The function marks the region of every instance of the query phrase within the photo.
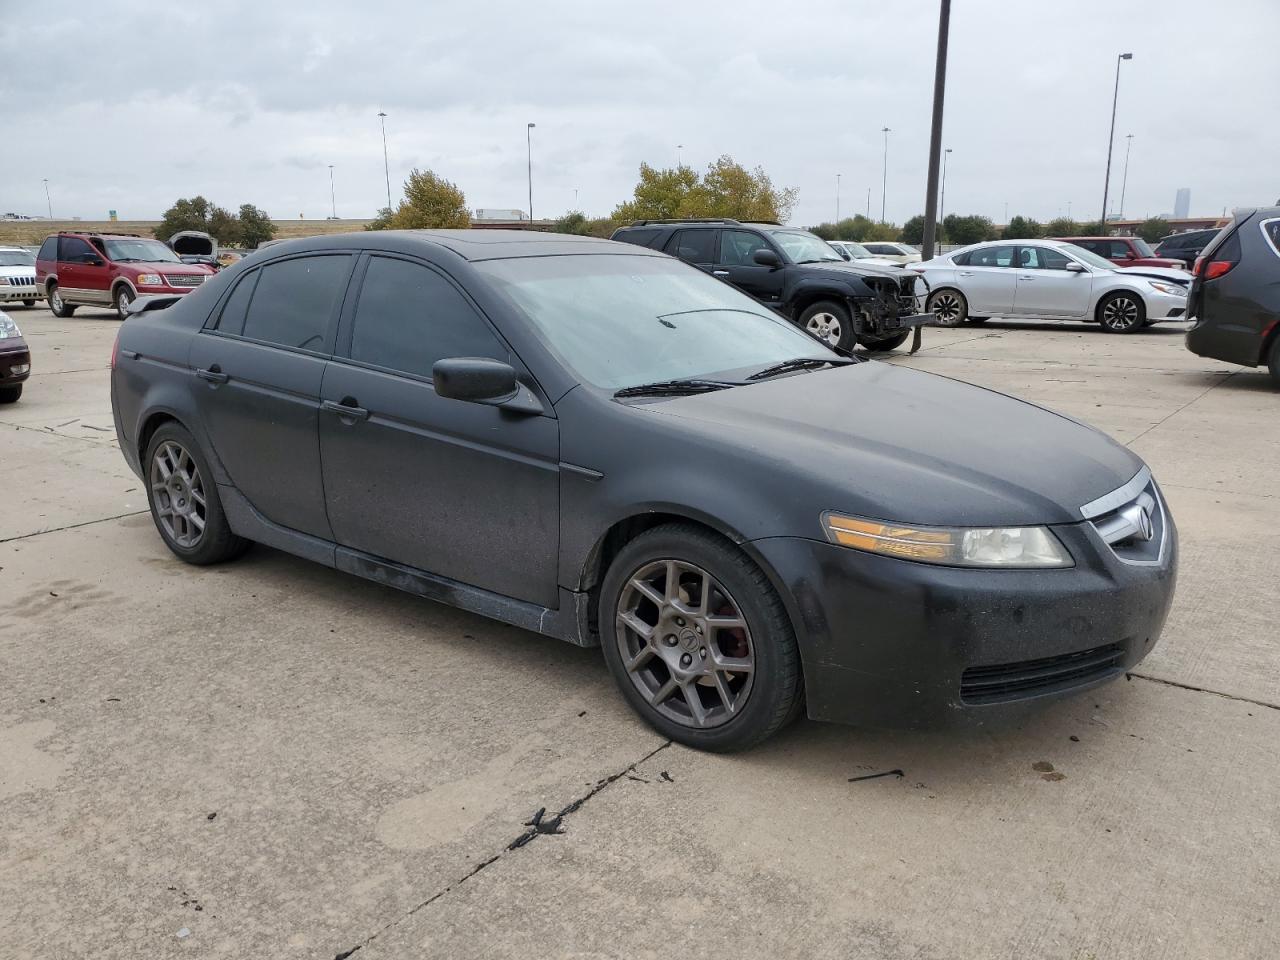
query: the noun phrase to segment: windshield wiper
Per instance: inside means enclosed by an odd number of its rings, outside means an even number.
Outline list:
[[[658,395],[687,395],[714,391],[742,385],[740,381],[731,381],[693,378],[694,379],[676,379],[626,387],[615,391],[614,397],[619,398]]]
[[[857,358],[795,358],[775,364],[750,375],[745,379],[752,381],[765,379],[785,373],[807,369],[814,369],[824,366],[843,366],[861,362]]]
[[[139,258],[129,257],[117,257],[113,258],[115,262],[119,263],[138,262],[145,262]]]
[[[806,259],[797,261],[798,264],[826,263],[841,263],[846,262],[839,258],[818,258],[814,259]]]

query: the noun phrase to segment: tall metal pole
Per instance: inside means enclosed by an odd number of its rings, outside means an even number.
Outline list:
[[[841,174],[837,173],[836,176],[836,206],[835,223],[838,224],[840,220],[840,190]]]
[[[1105,232],[1105,228],[1107,217],[1107,207],[1109,188],[1109,180],[1113,147],[1115,122],[1118,99],[1118,87],[1121,61],[1133,59],[1133,53],[1122,53],[1117,56],[1115,82],[1115,86],[1113,94],[1113,108],[1109,135],[1106,170],[1106,175],[1104,183],[1104,192],[1101,221]]]
[[[527,152],[528,174],[528,191],[529,217],[531,225],[533,220],[532,193],[531,154],[531,131],[537,125],[530,121],[527,125]]]
[[[334,165],[329,163],[328,167],[330,175],[331,187],[331,205],[332,219],[336,220],[336,202],[334,190]]]
[[[1127,175],[1129,164],[1130,153],[1132,144],[1133,134],[1128,134],[1126,137],[1127,141],[1125,162],[1122,183],[1122,191],[1119,208],[1119,218],[1123,220],[1124,212],[1125,195],[1127,188]]]
[[[384,171],[386,179],[386,189],[387,205],[386,209],[390,211],[392,207],[389,180],[389,165],[387,149],[387,144],[385,128],[385,119],[388,115],[384,112],[379,112],[378,116],[381,118],[382,133],[382,137],[384,149]]]
[[[682,166],[682,154],[681,152],[683,148],[683,144],[677,144],[677,155],[678,167]]]
[[[925,226],[922,248],[922,259],[933,259],[937,224],[935,202],[938,195],[938,180],[942,133],[950,11],[950,0],[940,0],[937,50],[935,68],[934,93],[926,199]],[[913,343],[913,350],[919,347],[919,327]]]
[[[867,190],[866,211],[866,218],[869,222],[870,218],[871,190],[870,185]]]
[[[52,210],[48,184],[50,183],[46,177],[43,182],[46,192],[46,196],[48,208],[48,218],[52,221]]]
[[[938,237],[940,243],[945,231],[945,192],[947,161],[950,153],[953,152],[952,148],[946,148],[943,152],[942,161],[941,196],[938,214]]]
[[[887,157],[888,135],[891,130],[887,126],[882,129],[884,136],[884,160],[882,182],[882,200],[881,223],[885,223],[885,216],[887,189]]]

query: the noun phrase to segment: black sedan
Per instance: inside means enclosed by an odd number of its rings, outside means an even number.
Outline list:
[[[31,361],[29,348],[17,324],[5,312],[0,312],[0,404],[14,403],[21,398],[24,384],[30,375]]]
[[[837,354],[737,290],[670,257],[632,245],[546,234],[446,231],[365,233],[286,242],[246,258],[179,301],[140,299],[118,335],[111,395],[121,451],[146,483],[158,532],[175,555],[198,565],[231,559],[253,541],[580,645],[599,645],[627,701],[661,733],[695,747],[725,751],[757,743],[799,715],[856,723],[921,725],[961,718],[985,722],[1116,677],[1153,649],[1174,593],[1176,531],[1158,487],[1140,458],[1087,426],[1016,400],[934,375]]]

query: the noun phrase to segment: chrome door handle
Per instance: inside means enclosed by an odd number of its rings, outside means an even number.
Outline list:
[[[227,383],[230,379],[229,375],[221,371],[220,366],[216,363],[205,369],[198,369],[195,371],[197,376],[206,381],[213,384],[218,385]]]
[[[962,277],[970,277],[974,275],[973,272],[960,272],[958,275]]]
[[[726,270],[714,270],[713,273],[714,276],[719,277],[726,278],[730,276],[730,272]]]
[[[1020,275],[1018,279],[1021,280],[1031,281],[1037,278],[1033,277],[1035,276]]]
[[[333,413],[344,419],[361,420],[367,420],[370,415],[370,410],[359,406],[354,398],[347,397],[341,402],[327,400],[321,401],[321,408],[327,412]]]

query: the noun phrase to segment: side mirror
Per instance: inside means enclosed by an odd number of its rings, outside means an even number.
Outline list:
[[[440,359],[433,365],[433,386],[439,397],[496,406],[519,413],[539,414],[543,412],[542,405],[529,388],[519,383],[514,368],[509,364],[489,358],[463,358]]]
[[[1085,267],[1082,264],[1072,261],[1067,264],[1065,269],[1069,272],[1076,273],[1078,274],[1087,272]]]
[[[781,261],[777,253],[769,249],[758,249],[753,253],[752,258],[753,262],[759,265],[773,268],[777,268],[781,266]]]
[[[93,266],[102,266],[104,261],[98,256],[90,254],[83,257],[82,262],[83,264]]]

